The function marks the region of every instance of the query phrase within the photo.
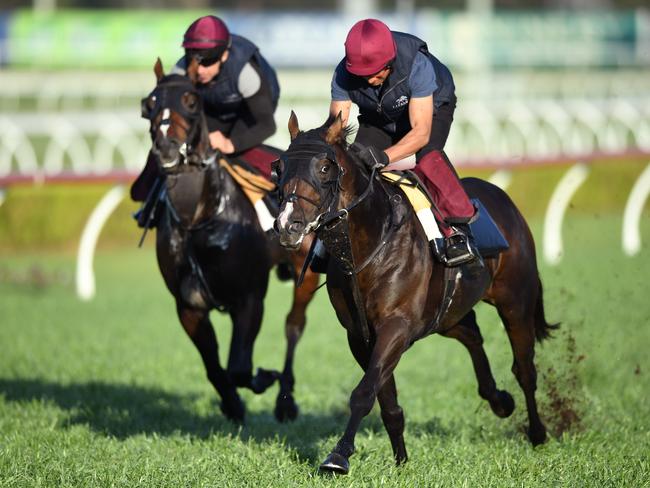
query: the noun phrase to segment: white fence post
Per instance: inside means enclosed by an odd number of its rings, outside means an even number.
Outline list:
[[[547,208],[544,224],[544,230],[543,247],[545,260],[551,265],[555,265],[559,263],[562,257],[563,252],[562,231],[562,224],[566,210],[573,195],[587,178],[589,171],[588,167],[582,163],[578,163],[570,168],[562,178],[556,187],[552,195]]]
[[[640,223],[644,205],[650,194],[650,163],[635,182],[625,206],[622,231],[622,247],[627,256],[634,256],[641,250],[641,242]]]
[[[99,235],[105,223],[122,200],[125,194],[125,187],[122,185],[117,185],[108,192],[94,209],[90,216],[82,233],[78,252],[76,274],[76,289],[78,297],[82,300],[87,301],[91,299],[95,296],[95,280],[93,266],[94,252]]]

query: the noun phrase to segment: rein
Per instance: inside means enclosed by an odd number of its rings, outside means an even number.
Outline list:
[[[294,202],[301,198],[321,211],[315,219],[304,227],[304,236],[313,230],[330,254],[336,261],[341,271],[351,279],[351,286],[361,334],[366,344],[370,342],[370,333],[363,299],[359,285],[357,275],[371,263],[392,237],[395,229],[391,196],[389,197],[390,207],[389,222],[382,227],[381,233],[382,237],[381,241],[359,266],[355,264],[349,232],[349,214],[371,194],[376,176],[376,168],[372,168],[366,188],[344,208],[332,209],[338,202],[341,188],[341,179],[345,172],[343,168],[339,163],[333,149],[323,141],[318,140],[310,143],[298,145],[298,150],[292,150],[291,146],[282,158],[286,161],[296,159],[300,156],[311,156],[311,162],[315,159],[326,159],[333,163],[337,169],[336,177],[320,184],[305,180],[318,192],[325,184],[328,191],[328,199],[319,204],[311,199],[292,191],[287,197],[288,202]],[[283,178],[297,173],[298,164],[295,169]]]

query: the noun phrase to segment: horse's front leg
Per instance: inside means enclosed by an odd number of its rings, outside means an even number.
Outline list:
[[[355,452],[354,440],[362,419],[371,411],[378,393],[392,376],[394,370],[408,344],[403,320],[392,320],[377,328],[377,335],[373,346],[364,346],[362,338],[348,333],[348,341],[355,357],[365,371],[364,376],[351,394],[350,403],[351,414],[345,431],[334,449],[320,466],[321,470],[343,474],[347,474],[349,470],[349,457]],[[406,460],[406,452],[404,447],[403,456],[395,454],[399,462]],[[368,354],[363,352],[364,348],[372,347],[367,361]],[[403,425],[397,429],[403,431]],[[389,407],[389,401],[384,404]]]
[[[397,400],[397,392],[394,375],[391,375],[381,388],[378,394],[378,400],[380,405],[382,421],[389,436],[396,464],[399,465],[407,461],[407,454],[403,434],[405,425],[403,411]]]
[[[209,319],[209,310],[191,308],[177,301],[177,313],[182,325],[201,355],[206,371],[208,379],[217,391],[222,400],[221,409],[224,415],[231,420],[238,422],[244,421],[245,407],[228,375],[219,363],[217,339],[212,325]]]
[[[294,293],[292,307],[286,318],[285,327],[285,332],[287,343],[287,348],[283,370],[280,376],[280,389],[276,400],[275,415],[278,421],[294,420],[298,414],[298,407],[293,396],[294,381],[293,364],[295,349],[303,333],[306,321],[306,308],[314,295],[314,291],[318,285],[319,275],[307,269],[301,286],[294,286]],[[297,252],[292,257],[295,269],[300,269],[306,256],[304,252]]]
[[[260,330],[264,308],[263,297],[256,293],[249,293],[230,309],[233,328],[227,371],[230,378],[235,386],[248,388],[257,393],[262,393],[277,380],[280,373],[259,368],[255,377],[252,376],[252,361],[254,342]]]

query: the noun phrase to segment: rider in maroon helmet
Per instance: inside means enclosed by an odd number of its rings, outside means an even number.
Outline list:
[[[427,187],[437,208],[435,212],[445,239],[445,249],[441,249],[433,242],[437,254],[446,262],[459,264],[473,260],[476,252],[470,239],[468,223],[475,213],[475,209],[463,188],[454,169],[442,151],[450,130],[456,103],[455,86],[449,69],[430,53],[425,42],[412,35],[392,31],[380,20],[366,19],[356,23],[349,32],[345,44],[345,57],[336,68],[332,79],[330,115],[335,116],[341,111],[344,123],[348,122],[351,106],[354,102],[359,108],[359,128],[356,138],[358,155],[366,164],[380,168],[401,169],[415,166],[414,171]]]
[[[184,74],[192,58],[199,62],[197,73],[197,89],[201,96],[206,117],[211,145],[232,160],[246,163],[270,179],[270,164],[277,156],[261,145],[263,141],[275,133],[274,112],[277,106],[280,90],[276,74],[274,70],[251,41],[230,32],[227,26],[220,18],[211,15],[199,18],[191,24],[185,33],[182,45],[186,52],[171,72]],[[159,174],[154,156],[150,153],[146,167],[131,188],[131,198],[136,201],[144,201]]]

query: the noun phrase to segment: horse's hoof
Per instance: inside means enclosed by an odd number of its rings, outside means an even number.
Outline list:
[[[299,408],[291,395],[280,394],[277,399],[274,414],[276,418],[279,422],[294,421],[297,417],[299,412]]]
[[[348,459],[338,453],[332,452],[327,457],[324,462],[320,465],[319,469],[321,472],[325,472],[337,474],[348,474],[349,470],[349,463]]]
[[[267,389],[274,384],[279,377],[279,373],[276,371],[259,368],[258,367],[255,377],[252,378],[251,383],[251,389],[254,393],[259,394],[263,393]]]
[[[245,415],[245,405],[243,401],[238,397],[237,397],[228,402],[222,401],[220,404],[220,409],[225,417],[229,420],[235,423],[242,424],[244,423]]]
[[[547,437],[545,428],[541,427],[543,428],[536,430],[528,429],[528,435],[529,439],[534,448],[535,447],[542,444],[546,441]]]
[[[507,391],[503,390],[498,390],[496,396],[496,401],[489,403],[493,411],[498,417],[505,418],[510,416],[513,412],[515,407],[515,403],[513,398]]]

